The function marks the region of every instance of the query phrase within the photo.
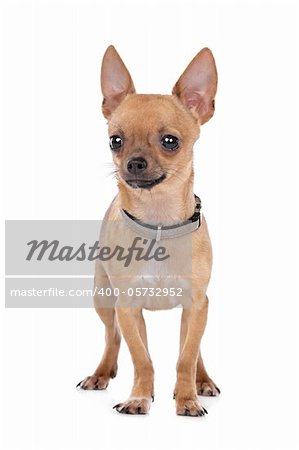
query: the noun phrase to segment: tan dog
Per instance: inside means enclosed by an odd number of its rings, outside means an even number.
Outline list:
[[[118,182],[119,192],[106,214],[105,221],[119,221],[118,238],[136,232],[128,226],[126,221],[154,231],[159,238],[155,239],[163,244],[163,232],[186,226],[186,221],[194,216],[196,205],[193,189],[193,146],[199,135],[199,127],[210,119],[214,112],[214,99],[217,87],[217,71],[212,53],[207,47],[198,53],[174,86],[172,95],[137,95],[130,74],[114,47],[110,45],[103,58],[101,78],[103,97],[103,114],[108,119],[110,142]],[[192,272],[192,298],[189,307],[183,307],[180,337],[180,353],[177,365],[177,380],[174,392],[177,415],[200,416],[207,412],[199,402],[197,395],[216,396],[220,391],[206,372],[200,352],[200,344],[207,321],[208,301],[206,293],[212,267],[212,253],[206,222],[202,216],[200,223],[197,215],[197,224],[188,235],[192,243]],[[115,406],[118,412],[130,414],[145,414],[149,411],[154,392],[154,369],[149,355],[145,324],[141,307],[114,304],[114,307],[106,307],[98,303],[99,297],[95,301],[96,309],[106,328],[106,345],[103,357],[96,371],[77,385],[84,389],[105,389],[110,379],[116,376],[118,355],[122,333],[126,341],[132,357],[135,372],[133,389],[128,400]],[[96,283],[106,282],[106,286],[113,286],[113,277],[108,275],[113,268],[110,263],[105,266],[98,263],[96,271]],[[121,276],[125,276],[127,272],[122,270]]]

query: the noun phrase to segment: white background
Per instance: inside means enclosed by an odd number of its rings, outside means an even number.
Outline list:
[[[122,346],[118,375],[106,392],[76,392],[75,384],[95,369],[103,348],[104,329],[93,310],[2,310],[3,364],[4,448],[21,450],[197,448],[206,449],[296,449],[298,410],[298,291],[297,287],[298,187],[297,159],[298,145],[298,17],[295,1],[137,1],[13,0],[2,3],[2,139],[5,163],[3,175],[5,212],[6,219],[100,219],[116,192],[115,180],[107,174],[112,170],[105,121],[100,113],[99,69],[102,55],[108,45],[113,43],[127,64],[139,92],[168,93],[192,57],[205,45],[212,49],[218,66],[219,82],[215,117],[205,126],[195,150],[196,192],[202,199],[214,249],[214,270],[209,291],[210,303],[209,321],[203,343],[203,352],[208,370],[222,390],[220,399],[201,399],[209,411],[207,418],[176,417],[172,398],[179,333],[179,310],[146,314],[151,352],[156,371],[156,398],[148,417],[122,416],[111,409],[113,405],[128,398],[132,381],[132,365],[126,346]]]

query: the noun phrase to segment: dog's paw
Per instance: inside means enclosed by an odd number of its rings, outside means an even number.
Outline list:
[[[194,399],[181,399],[176,398],[176,411],[177,415],[184,416],[189,416],[194,417],[203,416],[207,414],[208,414],[207,410],[200,404],[198,400]]]
[[[141,398],[134,397],[133,398],[129,398],[126,402],[117,404],[112,408],[115,409],[120,413],[124,414],[139,415],[143,415],[148,414],[150,407],[151,403],[151,399],[145,398],[139,397]]]
[[[196,384],[197,394],[203,396],[217,396],[220,394],[220,390],[211,379],[207,379],[205,380],[201,380],[196,382]]]
[[[77,384],[76,388],[78,389],[89,390],[102,390],[106,389],[109,383],[110,376],[100,376],[92,375],[94,376],[89,376]]]

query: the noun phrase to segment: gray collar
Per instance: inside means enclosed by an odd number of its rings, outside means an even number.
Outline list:
[[[142,236],[153,239],[159,241],[165,239],[170,239],[185,235],[194,231],[200,227],[201,223],[201,200],[194,194],[195,200],[195,211],[193,215],[187,220],[178,224],[166,226],[160,225],[153,225],[142,222],[133,216],[125,210],[121,210],[122,217],[131,229],[136,232]]]

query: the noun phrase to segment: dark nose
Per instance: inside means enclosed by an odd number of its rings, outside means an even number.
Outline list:
[[[147,165],[147,161],[143,158],[139,157],[137,158],[133,158],[129,160],[127,164],[127,168],[129,172],[136,175],[142,172],[146,169]]]

